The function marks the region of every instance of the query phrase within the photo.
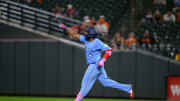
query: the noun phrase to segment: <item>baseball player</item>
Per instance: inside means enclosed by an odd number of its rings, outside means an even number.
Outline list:
[[[110,87],[125,91],[125,92],[129,93],[130,97],[130,98],[134,98],[134,96],[132,86],[131,84],[122,84],[115,81],[109,78],[106,73],[104,68],[104,64],[105,62],[112,53],[112,49],[107,45],[97,38],[96,39],[97,33],[94,27],[90,27],[86,30],[87,34],[88,35],[79,35],[78,33],[74,32],[69,28],[64,25],[65,24],[59,23],[60,28],[64,29],[68,32],[67,33],[78,39],[85,44],[85,53],[88,66],[88,67],[83,78],[81,87],[80,91],[77,96],[75,100],[76,101],[82,101],[82,100],[88,93],[91,89],[97,78],[101,84],[106,87]],[[102,59],[101,57],[101,51],[106,51]]]

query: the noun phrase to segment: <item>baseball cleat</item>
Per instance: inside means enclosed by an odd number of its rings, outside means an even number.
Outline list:
[[[132,89],[131,90],[129,93],[131,99],[135,98],[134,97],[134,93]]]

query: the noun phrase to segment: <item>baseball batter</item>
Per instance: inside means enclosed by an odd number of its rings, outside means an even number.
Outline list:
[[[125,91],[125,92],[129,93],[130,97],[133,98],[134,98],[132,86],[131,84],[122,84],[115,81],[109,78],[106,73],[104,67],[104,63],[112,53],[112,49],[107,45],[97,38],[96,39],[97,33],[94,27],[90,27],[86,30],[87,34],[88,35],[80,35],[64,25],[65,24],[59,23],[60,28],[66,29],[67,33],[74,37],[78,39],[85,44],[85,53],[88,66],[88,67],[82,80],[82,83],[80,91],[77,96],[75,100],[76,101],[82,101],[82,100],[88,93],[91,89],[96,80],[98,79],[101,84],[106,87],[110,87],[115,88],[119,90]],[[106,51],[102,59],[101,57],[101,51]]]

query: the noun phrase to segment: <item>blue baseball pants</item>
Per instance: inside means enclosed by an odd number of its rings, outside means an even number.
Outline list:
[[[80,92],[81,93],[83,97],[85,97],[91,89],[97,78],[101,84],[105,87],[109,87],[119,89],[117,90],[122,90],[126,92],[130,92],[131,88],[131,85],[129,84],[122,84],[117,82],[113,80],[108,77],[107,76],[106,71],[105,73],[104,64],[102,67],[98,67],[98,64],[96,63],[92,64],[90,64],[87,69],[83,78]]]

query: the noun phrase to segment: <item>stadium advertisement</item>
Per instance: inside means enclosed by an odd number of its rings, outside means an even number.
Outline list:
[[[179,101],[180,99],[180,76],[168,76],[167,81],[167,94],[168,100],[178,100]]]

